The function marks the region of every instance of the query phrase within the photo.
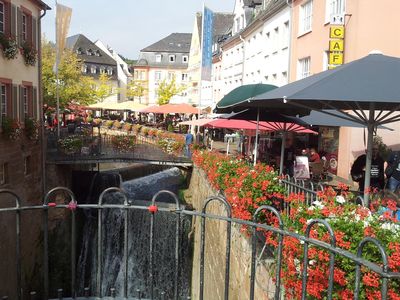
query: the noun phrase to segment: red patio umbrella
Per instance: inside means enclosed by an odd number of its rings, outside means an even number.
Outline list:
[[[184,104],[168,104],[162,105],[157,107],[154,112],[156,113],[165,114],[173,113],[184,114],[198,114],[199,112],[200,111],[196,108],[188,104],[182,103]]]

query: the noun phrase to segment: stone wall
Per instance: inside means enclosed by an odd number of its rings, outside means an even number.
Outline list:
[[[206,224],[204,294],[204,299],[216,300],[224,299],[225,260],[226,232],[226,222],[213,220],[207,220]],[[233,224],[232,229],[229,298],[237,300],[249,299],[250,283],[251,251],[251,240],[246,233],[244,233],[241,226]],[[206,198],[219,194],[210,185],[203,171],[194,167],[189,189],[185,196],[187,202],[193,205],[195,210],[201,211]],[[255,290],[255,299],[259,300],[266,299],[273,299],[274,291],[274,286],[270,275],[273,271],[273,262],[270,260],[261,260],[257,267]],[[200,260],[201,218],[196,218],[193,223],[194,225],[194,246],[193,261],[192,284],[192,299],[199,299]],[[225,215],[224,209],[221,204],[213,203],[207,207],[207,213],[219,215]],[[257,254],[259,255],[261,249],[258,249]]]

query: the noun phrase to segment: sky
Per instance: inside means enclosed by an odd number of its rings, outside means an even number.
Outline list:
[[[174,32],[191,33],[193,29],[195,13],[202,10],[203,1],[198,0],[84,0],[61,0],[57,2],[72,8],[72,17],[68,36],[82,33],[94,42],[99,39],[127,58],[137,59],[140,50],[152,44]],[[55,0],[43,0],[52,8],[42,20],[42,32],[48,40],[55,41]],[[205,5],[214,11],[233,12],[235,0],[207,0]]]

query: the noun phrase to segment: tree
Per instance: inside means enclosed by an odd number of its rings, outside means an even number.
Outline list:
[[[147,81],[139,80],[133,80],[129,82],[126,87],[126,93],[127,97],[131,98],[140,97],[144,96],[144,95],[147,90],[146,86],[145,88],[146,82]]]
[[[175,77],[169,82],[164,79],[159,85],[159,88],[157,89],[158,97],[158,104],[161,105],[168,104],[171,98],[176,95],[182,92],[186,89],[186,86],[182,85],[176,85]]]
[[[100,74],[99,78],[98,83],[96,86],[95,94],[96,100],[100,101],[101,102],[106,98],[114,94],[110,81],[111,77],[109,76],[104,72]]]
[[[70,50],[66,49],[63,53],[62,60],[59,66],[59,92],[60,108],[63,109],[67,107],[72,103],[83,105],[87,105],[95,102],[97,98],[94,88],[95,82],[91,77],[82,75],[83,62]],[[56,75],[54,71],[55,59],[55,49],[54,44],[43,40],[42,45],[42,70],[43,92],[44,102],[47,106],[56,107],[56,92],[57,86]]]

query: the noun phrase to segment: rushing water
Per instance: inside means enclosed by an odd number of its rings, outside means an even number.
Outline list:
[[[149,298],[149,267],[150,213],[146,210],[130,210],[128,214],[128,296],[137,296],[139,289],[142,298]],[[103,234],[102,291],[103,296],[110,296],[110,288],[115,288],[117,296],[123,296],[124,276],[124,261],[123,257],[124,239],[124,211],[120,209],[104,209],[102,218]],[[154,268],[155,296],[157,300],[161,291],[166,292],[166,299],[172,299],[174,290],[175,258],[176,215],[172,213],[158,212],[155,215],[154,258]],[[93,295],[96,290],[97,254],[97,213],[87,212],[85,216],[78,267],[78,279],[79,293],[82,294],[84,287],[90,287]],[[175,167],[168,170],[148,176],[122,183],[122,187],[127,193],[130,204],[139,205],[144,202],[134,200],[150,200],[155,193],[161,190],[167,190],[177,193],[182,181],[181,171]],[[190,295],[191,261],[191,246],[188,237],[191,227],[191,219],[182,217],[180,236],[180,262],[178,286],[180,300]],[[123,203],[121,197],[116,194],[111,194],[105,198],[105,203]],[[174,200],[169,196],[161,196],[158,201],[165,202],[158,205],[173,205]],[[144,205],[150,205],[147,201]]]

